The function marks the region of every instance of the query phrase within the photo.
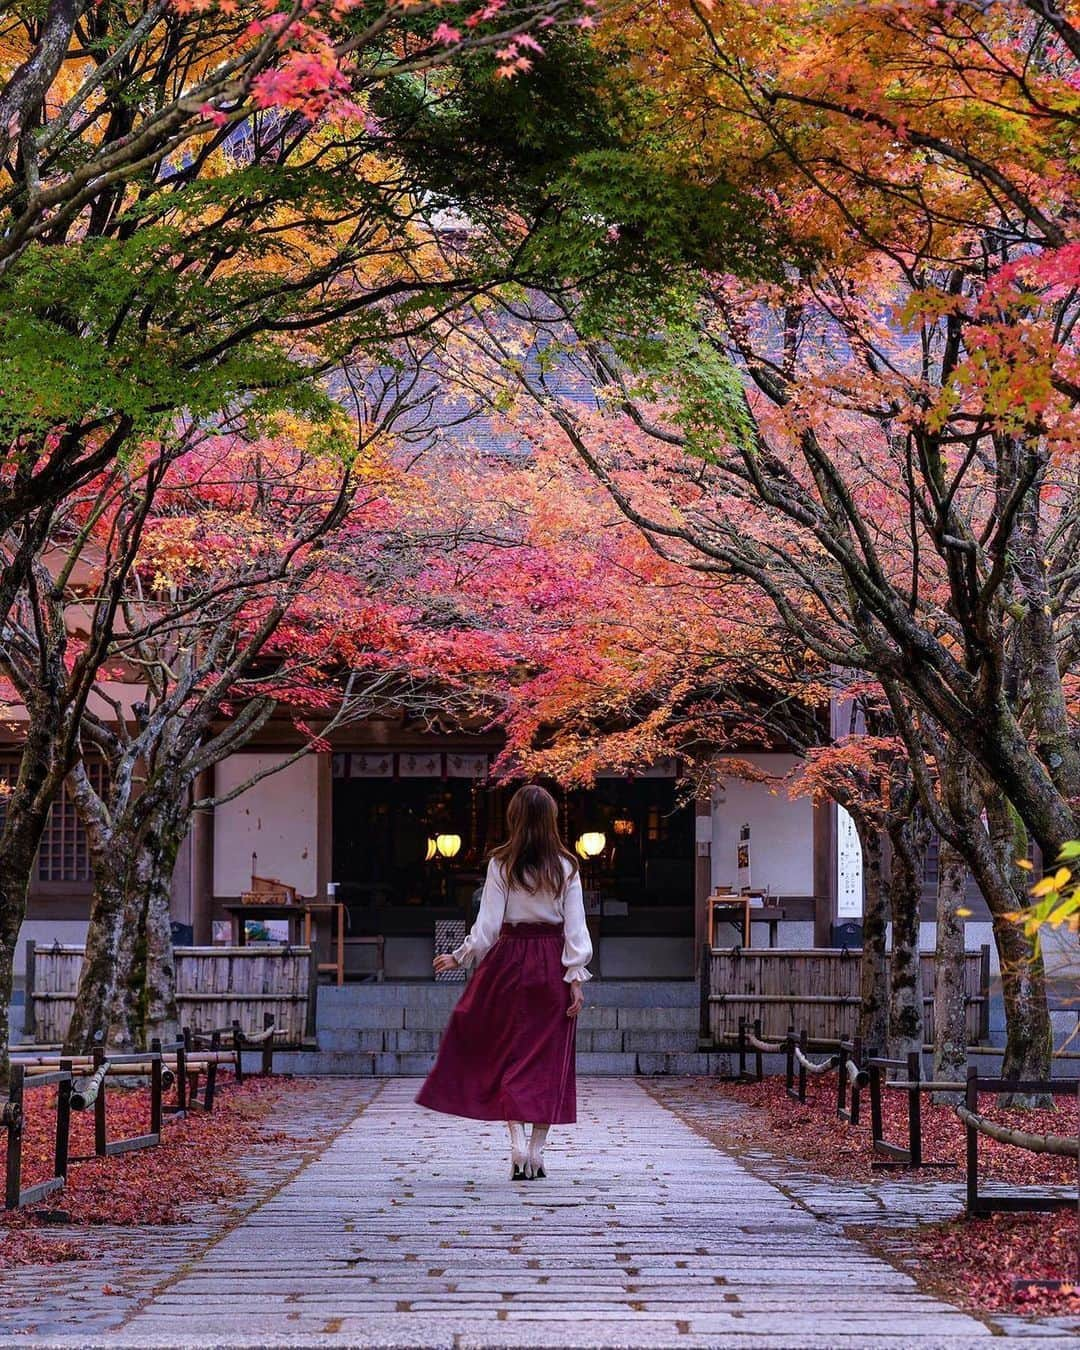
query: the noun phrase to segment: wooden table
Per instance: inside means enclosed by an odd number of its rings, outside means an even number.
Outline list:
[[[239,946],[247,945],[245,919],[285,919],[289,921],[289,941],[295,945],[312,946],[316,916],[325,914],[332,920],[331,947],[334,960],[317,963],[317,972],[332,972],[338,986],[344,984],[344,952],[345,906],[339,902],[307,901],[294,905],[276,903],[258,904],[232,904],[224,906],[233,921],[235,942]]]
[[[777,905],[752,905],[749,896],[721,893],[708,896],[707,923],[708,940],[710,948],[716,947],[715,936],[717,924],[728,924],[742,932],[743,936],[742,946],[749,948],[752,944],[752,923],[764,923],[768,925],[768,948],[776,948],[778,923],[786,917],[784,908]]]
[[[741,946],[748,948],[751,944],[750,917],[751,906],[748,898],[731,894],[709,896],[707,903],[707,927],[708,941],[710,949],[716,947],[715,934],[717,923],[729,924],[743,932]]]
[[[303,907],[304,911],[304,945],[312,946],[313,922],[315,914],[323,913],[330,917],[332,926],[331,935],[333,958],[330,962],[318,963],[316,969],[320,972],[328,971],[334,973],[336,985],[344,984],[344,955],[345,905],[339,902],[331,902],[306,902]]]

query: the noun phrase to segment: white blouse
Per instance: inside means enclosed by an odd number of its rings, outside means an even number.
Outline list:
[[[592,978],[586,967],[592,956],[592,945],[586,922],[580,874],[576,873],[570,878],[571,865],[564,859],[563,864],[568,880],[561,897],[556,897],[549,891],[540,890],[534,895],[515,885],[508,885],[498,861],[490,859],[477,918],[465,942],[451,954],[460,965],[471,967],[481,961],[498,939],[503,923],[561,923],[564,927],[562,962],[566,970],[564,978],[567,982],[588,980]]]

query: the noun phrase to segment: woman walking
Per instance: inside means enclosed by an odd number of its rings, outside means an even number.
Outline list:
[[[538,785],[518,789],[508,807],[509,840],[494,851],[488,866],[478,917],[465,942],[451,954],[435,956],[435,971],[476,966],[476,973],[452,1013],[433,1068],[416,1098],[421,1105],[444,1113],[480,1120],[505,1120],[509,1127],[512,1180],[545,1177],[543,1152],[550,1125],[576,1122],[575,1031],[592,953],[577,862],[559,837],[556,802]]]

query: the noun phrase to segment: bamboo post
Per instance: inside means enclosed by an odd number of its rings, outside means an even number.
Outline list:
[[[162,1107],[163,1079],[163,1067],[160,1037],[151,1040],[151,1110],[150,1133],[161,1137],[163,1114]]]
[[[980,1018],[979,1037],[980,1043],[986,1043],[990,1037],[990,992],[991,950],[989,944],[985,944],[981,947],[980,956],[980,993],[982,1000],[980,1007]]]
[[[57,1091],[55,1144],[54,1153],[54,1176],[66,1180],[68,1169],[70,1137],[71,1100],[73,1085],[70,1060],[61,1060],[60,1071],[69,1075],[58,1084]]]
[[[232,1023],[232,1033],[233,1045],[236,1057],[235,1075],[237,1084],[241,1085],[244,1080],[242,1061],[243,1037],[239,1020],[235,1018]]]
[[[739,1075],[739,1079],[745,1079],[747,1075],[746,1066],[746,1018],[741,1016],[738,1020],[738,1041]]]
[[[318,974],[318,957],[315,945],[311,943],[308,960],[308,998],[306,1007],[305,1028],[305,1036],[310,1040],[314,1040],[317,1032],[317,1002],[319,985]]]
[[[100,1081],[94,1101],[95,1135],[95,1152],[98,1157],[104,1157],[107,1153],[106,1074],[101,1074]],[[98,1073],[105,1060],[105,1050],[100,1045],[94,1047],[93,1056],[94,1074]]]
[[[907,1068],[909,1082],[915,1084],[914,1089],[908,1092],[909,1165],[914,1169],[922,1168],[921,1097],[920,1082],[922,1074],[921,1052],[913,1051],[907,1055]]]
[[[5,1116],[7,1124],[7,1148],[5,1190],[5,1206],[9,1211],[18,1208],[21,1194],[22,1141],[23,1127],[24,1067],[16,1064],[10,1068],[8,1102],[5,1108]]]
[[[177,1043],[176,1054],[176,1073],[177,1113],[186,1113],[188,1100],[187,1089],[187,1060],[186,1045],[182,1036]]]
[[[216,1059],[212,1059],[207,1065],[206,1072],[206,1084],[204,1094],[204,1108],[207,1113],[211,1112],[213,1108],[216,1085],[217,1065]],[[216,1030],[211,1034],[210,1045],[211,1052],[220,1049],[221,1039],[220,1032]]]
[[[760,1083],[763,1079],[763,1059],[760,1044],[762,1040],[762,1024],[760,1018],[755,1018],[753,1024],[754,1039],[756,1043],[754,1047],[755,1055],[755,1080]]]
[[[699,1028],[699,1040],[704,1044],[710,1044],[712,1040],[709,1015],[710,971],[711,954],[708,943],[702,944],[699,968],[699,999],[700,1005]]]
[[[804,1062],[800,1061],[798,1069],[798,1095],[800,1103],[806,1103],[806,1092],[807,1076]],[[799,1047],[805,1057],[808,1049],[808,1033],[804,1026],[799,1037]]]
[[[837,1061],[837,1116],[841,1117],[845,1114],[847,1091],[847,1064],[848,1054],[845,1042],[841,1041]]]
[[[875,1145],[883,1138],[883,1123],[881,1077],[882,1072],[880,1066],[873,1062],[872,1056],[869,1064],[870,1086],[871,1116],[871,1128],[872,1140]]]
[[[35,1011],[36,957],[36,942],[32,939],[28,939],[26,943],[25,1006],[24,1026],[27,1039],[33,1043],[37,1038]]]
[[[966,1138],[966,1204],[969,1217],[979,1214],[978,1149],[978,1132],[970,1118],[965,1122]],[[969,1113],[975,1115],[978,1111],[977,1066],[969,1066],[968,1070],[965,1097],[965,1104]]]
[[[262,1052],[262,1075],[268,1077],[273,1075],[273,1036],[272,1034],[263,1041]],[[263,1019],[263,1031],[272,1031],[275,1025],[275,1019],[273,1014],[265,1013]]]
[[[184,1044],[185,1064],[187,1083],[187,1098],[189,1106],[194,1107],[198,1105],[199,1076],[199,1068],[191,1069],[187,1067],[192,1059],[193,1043],[192,1031],[188,1025],[181,1029],[181,1038]]]
[[[795,1059],[794,1055],[795,1041],[795,1031],[793,1026],[789,1026],[786,1037],[786,1055],[785,1088],[789,1096],[794,1096],[794,1077]]]

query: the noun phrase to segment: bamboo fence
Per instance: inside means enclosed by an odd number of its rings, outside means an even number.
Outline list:
[[[314,1037],[316,982],[312,968],[313,954],[310,947],[195,947],[174,949],[177,985],[178,1021],[198,1034],[237,1022],[246,1036],[257,1036],[263,1031],[266,1015],[273,1017],[276,1030],[287,1044],[299,1044]],[[83,947],[66,945],[40,946],[27,942],[27,1041],[37,1045],[55,1045],[63,1043],[73,1008],[83,956]]]

